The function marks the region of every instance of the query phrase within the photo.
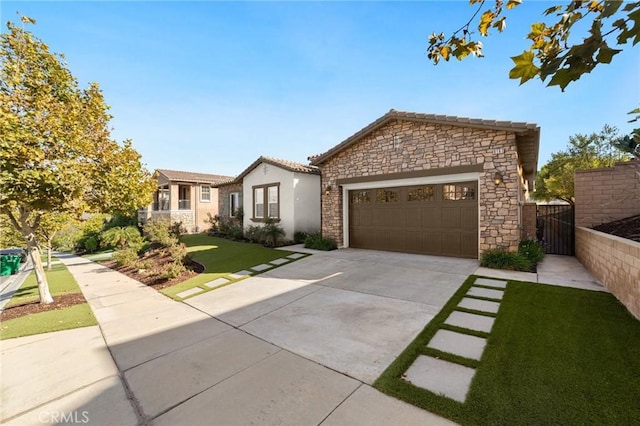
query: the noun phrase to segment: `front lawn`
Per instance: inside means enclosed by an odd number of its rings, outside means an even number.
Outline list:
[[[64,264],[57,264],[52,267],[52,271],[45,271],[51,293],[54,298],[54,304],[45,306],[34,303],[39,299],[36,280],[33,271],[18,290],[1,315],[10,317],[11,307],[15,310],[24,310],[25,315],[2,321],[0,327],[0,340],[88,326],[98,324],[87,302],[75,303],[78,299],[84,300],[78,285]],[[36,311],[42,308],[49,309],[43,312],[28,313],[32,310]]]
[[[293,254],[292,252],[267,248],[259,244],[237,242],[204,234],[193,234],[181,236],[181,242],[185,243],[190,258],[204,266],[204,272],[188,280],[167,288],[160,290],[163,294],[177,300],[184,300],[176,295],[188,289],[199,287],[204,291],[211,291],[204,284],[222,277],[227,277],[231,274]]]
[[[443,309],[375,383],[375,387],[389,394],[463,424],[529,425],[640,424],[640,325],[611,294],[523,282],[509,281],[503,300],[481,360],[465,363],[476,370],[465,404],[463,404],[412,385],[401,377],[418,355],[430,352],[425,346],[439,328],[452,328],[443,324],[475,279],[472,275]],[[443,358],[456,361],[454,357],[444,354]]]

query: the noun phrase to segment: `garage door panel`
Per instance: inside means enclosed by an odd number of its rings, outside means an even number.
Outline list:
[[[352,247],[441,255],[445,255],[476,258],[478,249],[478,210],[476,196],[477,182],[459,183],[350,191],[350,211],[349,240]]]

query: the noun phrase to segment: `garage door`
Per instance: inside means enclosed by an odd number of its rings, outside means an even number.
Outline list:
[[[474,258],[478,257],[478,219],[477,182],[466,182],[462,183],[435,184],[401,187],[381,188],[349,191],[349,247]]]

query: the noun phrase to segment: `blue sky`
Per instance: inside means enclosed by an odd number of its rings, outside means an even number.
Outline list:
[[[626,113],[640,104],[640,46],[629,46],[608,65],[601,66],[562,92],[536,81],[520,86],[508,77],[511,59],[527,47],[525,38],[529,24],[542,18],[542,11],[554,2],[526,1],[508,14],[506,33],[483,39],[485,58],[432,65],[425,56],[428,33],[455,30],[474,12],[464,1],[374,2],[0,2],[2,23],[17,19],[16,10],[39,21],[30,29],[56,52],[64,53],[70,69],[84,87],[91,80],[99,83],[114,116],[112,136],[118,141],[130,137],[148,169],[163,168],[236,175],[261,154],[305,163],[308,156],[324,152],[392,109],[490,119],[534,122],[541,126],[540,166],[574,134],[597,132],[607,123],[627,133],[631,128]]]

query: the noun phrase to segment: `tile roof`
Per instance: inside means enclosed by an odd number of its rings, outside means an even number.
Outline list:
[[[264,163],[273,165],[289,171],[300,173],[315,174],[319,175],[321,172],[318,167],[295,162],[287,160],[274,158],[265,156],[261,156],[257,159],[241,173],[235,178],[218,184],[218,186],[242,182],[243,178],[260,164]]]
[[[207,183],[216,184],[222,181],[233,179],[233,177],[220,175],[209,174],[192,172],[171,170],[165,169],[156,169],[156,173],[161,174],[169,180],[172,181],[193,182],[198,183]]]
[[[395,120],[402,120],[436,124],[485,129],[509,131],[516,133],[517,148],[522,162],[524,173],[531,179],[535,179],[537,167],[540,132],[539,126],[534,123],[478,119],[472,118],[443,115],[398,111],[393,109],[340,143],[322,154],[309,157],[310,164],[318,166],[374,131]]]

